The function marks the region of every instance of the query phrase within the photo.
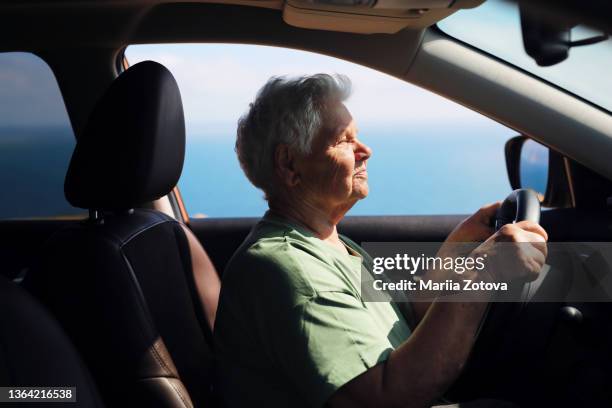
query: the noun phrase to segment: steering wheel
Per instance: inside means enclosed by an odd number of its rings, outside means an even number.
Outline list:
[[[502,203],[497,212],[494,222],[495,231],[497,231],[505,225],[527,220],[532,222],[539,223],[541,214],[541,209],[540,202],[535,191],[528,189],[516,189],[510,193]],[[529,290],[532,282],[516,281],[508,282],[508,290],[506,294],[506,298],[501,300],[514,302],[516,307],[510,307],[518,314],[528,300]],[[492,314],[490,306],[487,315]],[[488,315],[487,320],[492,320]]]
[[[497,231],[505,225],[527,220],[532,222],[539,223],[541,214],[541,209],[540,202],[535,191],[528,189],[516,189],[510,193],[502,203],[497,212],[494,222],[495,231]],[[515,281],[517,282],[509,282],[507,296],[506,300],[520,304],[515,309],[518,313],[528,300],[528,296],[531,283],[527,282]]]
[[[503,202],[497,212],[494,222],[494,226],[496,231],[500,229],[504,224],[514,223],[526,220],[539,223],[541,212],[540,202],[535,191],[528,189],[517,189],[512,192]]]
[[[452,401],[464,401],[479,396],[483,386],[494,377],[490,374],[495,371],[512,355],[507,353],[500,353],[500,350],[508,350],[512,348],[513,344],[504,334],[513,321],[520,313],[528,301],[527,296],[529,292],[530,282],[516,281],[508,284],[507,302],[492,301],[489,305],[487,311],[481,322],[474,349],[462,374],[445,395]],[[492,223],[496,231],[506,224],[528,220],[539,224],[541,212],[540,202],[535,191],[527,189],[516,189],[502,203]]]

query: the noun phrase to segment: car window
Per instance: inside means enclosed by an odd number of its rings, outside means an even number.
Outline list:
[[[64,178],[75,141],[61,94],[52,71],[42,59],[30,53],[10,52],[0,54],[0,183],[2,190],[0,205],[0,219],[11,218],[71,217],[82,214],[83,210],[72,207],[65,199],[63,189]]]
[[[438,27],[447,34],[508,62],[583,98],[607,110],[612,112],[612,81],[609,73],[612,62],[612,39],[585,46],[572,47],[566,60],[552,66],[539,66],[525,51],[521,29],[521,21],[518,3],[500,0],[490,0],[473,9],[461,10],[438,23]],[[582,25],[577,25],[570,30],[571,41],[575,42],[599,36],[603,33]]]
[[[267,207],[262,193],[250,185],[239,166],[234,149],[237,119],[248,109],[258,90],[270,76],[312,74],[320,72],[345,74],[351,78],[354,92],[346,103],[359,128],[359,137],[373,149],[373,155],[368,164],[370,195],[350,210],[349,215],[434,214],[470,213],[486,203],[505,197],[510,191],[504,160],[504,144],[515,132],[483,116],[446,99],[380,72],[342,60],[313,53],[275,47],[221,44],[133,45],[126,49],[126,57],[131,65],[144,60],[154,60],[164,65],[174,74],[180,87],[185,110],[187,134],[186,160],[179,187],[190,217],[226,217],[261,216]]]

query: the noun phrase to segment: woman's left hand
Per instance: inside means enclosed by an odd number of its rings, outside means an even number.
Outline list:
[[[495,216],[497,211],[501,204],[501,200],[494,203],[486,205],[481,208],[475,213],[461,222],[458,226],[454,228],[445,241],[446,242],[482,242],[489,238],[495,231],[492,225],[492,221]]]

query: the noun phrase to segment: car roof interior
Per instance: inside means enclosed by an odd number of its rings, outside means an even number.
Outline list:
[[[168,1],[33,1],[4,3],[0,8],[1,51],[31,51],[42,57],[56,74],[75,133],[78,137],[96,100],[121,70],[122,51],[130,44],[159,43],[242,43],[289,47],[331,55],[376,69],[451,99],[537,140],[605,176],[612,177],[612,115],[528,74],[449,37],[430,25],[457,10],[477,6],[481,1],[456,1],[450,7],[442,1],[424,2],[431,8],[367,10],[358,7],[350,12],[323,4],[313,11],[312,1],[299,0],[243,1],[239,0],[178,2]],[[538,120],[534,120],[533,112],[538,112]]]

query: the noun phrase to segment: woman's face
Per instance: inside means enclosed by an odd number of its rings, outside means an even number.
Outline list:
[[[311,154],[298,161],[297,165],[300,176],[300,187],[310,200],[314,201],[323,208],[351,207],[358,200],[366,197],[369,191],[366,164],[372,153],[370,148],[358,140],[358,131],[351,115],[343,103],[337,102],[330,105],[323,130],[313,141]]]

